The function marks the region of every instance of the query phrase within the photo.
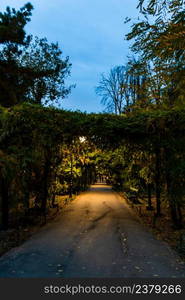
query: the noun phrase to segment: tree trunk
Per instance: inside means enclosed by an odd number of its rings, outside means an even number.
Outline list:
[[[178,229],[182,228],[182,216],[180,204],[176,202],[176,192],[174,186],[174,182],[175,178],[173,178],[173,176],[171,172],[171,169],[172,163],[174,159],[172,151],[169,149],[165,149],[165,155],[166,167],[165,167],[167,191],[167,199],[169,204],[171,216],[172,221],[174,226]]]
[[[48,190],[49,186],[48,186],[50,174],[51,160],[51,156],[50,151],[46,154],[45,158],[45,162],[43,176],[43,187],[41,199],[41,210],[44,215],[46,215],[47,200],[48,196]]]
[[[151,198],[151,185],[150,182],[147,186],[148,194],[148,203],[147,210],[153,210],[153,208]]]
[[[1,208],[2,214],[2,228],[3,230],[7,230],[9,226],[9,200],[8,185],[5,179],[3,178],[2,177],[1,186],[1,194],[2,200],[1,198],[2,204],[2,210]]]
[[[156,214],[157,216],[161,216],[161,163],[160,152],[160,148],[157,147],[156,150],[156,157],[155,172],[155,176],[156,192]]]

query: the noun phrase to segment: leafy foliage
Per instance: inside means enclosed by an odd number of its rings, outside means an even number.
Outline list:
[[[0,31],[2,48],[0,54],[0,112],[0,184],[1,222],[4,229],[8,228],[10,216],[14,210],[21,206],[23,215],[27,215],[31,208],[37,209],[40,213],[45,215],[48,209],[55,206],[55,196],[68,193],[70,197],[75,193],[85,189],[96,180],[97,175],[106,176],[108,182],[118,189],[125,191],[136,200],[139,196],[148,197],[148,208],[152,209],[151,196],[155,195],[156,203],[155,212],[157,216],[161,216],[161,205],[162,197],[167,199],[173,223],[179,229],[183,223],[182,211],[185,201],[185,177],[184,132],[185,128],[184,89],[184,5],[182,0],[151,0],[147,2],[140,0],[139,6],[143,19],[132,26],[131,32],[127,36],[127,40],[134,40],[132,47],[138,58],[129,58],[127,65],[113,68],[108,76],[102,76],[97,92],[102,96],[102,100],[108,110],[116,114],[87,114],[79,112],[70,112],[42,105],[66,97],[72,87],[65,87],[65,78],[69,75],[71,66],[68,59],[61,59],[62,53],[57,44],[49,44],[47,40],[35,38],[26,35],[24,28],[31,15],[32,7],[29,3],[18,11],[7,8],[6,12],[0,15]]]
[[[158,94],[163,105],[167,106],[184,105],[184,101],[185,97],[183,88],[184,84],[184,54],[185,48],[184,39],[185,17],[185,10],[184,1],[179,0],[179,1],[174,0],[170,1],[151,0],[145,6],[145,1],[140,1],[139,4],[142,20],[132,25],[131,32],[126,35],[127,40],[133,40],[131,50],[140,55],[145,62],[150,65],[151,71],[151,78],[157,79],[158,85]]]
[[[0,102],[2,106],[9,107],[24,102],[29,102],[41,104],[50,104],[55,101],[62,99],[70,93],[72,86],[68,87],[65,86],[65,78],[70,75],[70,71],[71,65],[68,57],[64,59],[62,57],[62,52],[57,43],[53,43],[49,44],[46,38],[40,39],[36,37],[35,39],[29,35],[27,36],[24,28],[28,21],[30,21],[31,12],[33,8],[29,3],[18,11],[14,9],[7,8],[6,12],[0,14],[0,42],[1,46],[0,51]]]
[[[165,186],[166,179],[176,178],[168,191],[168,198],[181,193],[181,206],[183,201],[184,182],[180,179],[184,176],[184,141],[182,137],[184,133],[185,121],[185,111],[178,109],[158,111],[138,112],[128,115],[119,116],[107,114],[86,114],[79,112],[70,112],[52,108],[46,108],[36,105],[24,104],[8,110],[2,108],[0,117],[1,177],[6,179],[10,207],[15,203],[22,203],[26,211],[32,203],[45,211],[56,194],[67,193],[71,194],[85,188],[95,180],[98,172],[105,174],[111,183],[125,189],[131,187],[142,193],[148,184],[152,184],[152,189],[155,189],[155,178],[159,168],[156,168],[156,148],[160,151],[161,170],[160,181],[160,187]],[[12,195],[17,195],[17,200],[11,200]],[[170,203],[180,204],[173,198]],[[3,199],[3,192],[1,187],[1,199]],[[170,150],[171,155],[167,155]]]

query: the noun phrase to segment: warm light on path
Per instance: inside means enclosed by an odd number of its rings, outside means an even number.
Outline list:
[[[0,277],[92,277],[154,277],[185,277],[185,270],[175,253],[171,251],[167,245],[155,239],[139,222],[134,216],[123,199],[111,189],[111,187],[104,184],[97,184],[92,186],[90,190],[81,194],[68,206],[60,217],[54,222],[46,226],[38,233],[20,247],[13,250],[1,258],[0,263]]]

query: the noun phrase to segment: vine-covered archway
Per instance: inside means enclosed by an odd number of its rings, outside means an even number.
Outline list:
[[[42,212],[46,213],[48,205],[55,203],[54,196],[58,193],[67,192],[71,195],[88,187],[96,178],[97,165],[105,169],[110,183],[118,188],[141,187],[148,192],[148,209],[152,209],[151,198],[151,192],[155,194],[156,202],[156,215],[161,215],[161,194],[165,194],[170,207],[172,220],[176,227],[182,227],[182,214],[181,209],[184,204],[184,178],[185,168],[184,143],[185,111],[179,109],[159,111],[140,112],[119,116],[108,114],[89,114],[78,112],[73,112],[27,104],[8,109],[1,108],[0,117],[0,141],[1,145],[0,156],[1,196],[1,223],[3,228],[8,228],[10,212],[21,206],[24,212],[28,210],[32,202],[39,207]]]

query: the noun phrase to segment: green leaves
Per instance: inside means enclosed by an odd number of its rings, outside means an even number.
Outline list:
[[[33,36],[27,35],[24,28],[28,21],[30,21],[31,12],[33,8],[31,4],[29,3],[18,11],[8,8],[4,13],[0,13],[0,42],[2,45],[0,52],[0,104],[6,107],[10,107],[24,102],[28,102],[40,104],[52,104],[57,101],[66,97],[70,93],[73,86],[75,85],[67,86],[65,84],[65,80],[70,74],[71,65],[69,61],[69,57],[63,58],[61,49],[59,47],[58,43],[49,43],[46,38],[33,38]]]
[[[160,147],[160,153],[164,156],[165,149],[170,149],[172,158],[168,158],[168,168],[166,167],[164,158],[161,165],[163,177],[163,182],[165,170],[170,170],[170,175],[174,180],[170,190],[177,190],[176,195],[184,195],[184,174],[185,170],[184,157],[185,143],[184,139],[185,121],[185,110],[180,108],[146,111],[141,110],[120,116],[107,114],[87,114],[79,112],[71,112],[53,108],[45,108],[39,105],[23,104],[10,109],[0,108],[0,176],[8,179],[9,190],[18,197],[15,203],[23,203],[25,208],[29,205],[30,197],[38,206],[43,196],[43,187],[47,192],[45,196],[49,201],[53,194],[78,191],[87,187],[95,177],[96,171],[111,178],[111,183],[120,188],[130,189],[130,187],[140,190],[146,184],[154,184],[155,147]]]
[[[22,7],[18,12],[14,9],[10,9],[10,7],[7,7],[5,12],[3,13],[0,12],[0,43],[11,43],[24,44],[25,42],[25,35],[24,27],[26,23],[30,21],[31,11],[33,10],[33,6],[29,3],[26,4],[26,5]]]
[[[185,28],[185,6],[184,1],[178,0],[154,0],[146,1],[140,0],[139,2],[138,9],[139,7],[142,20],[132,25],[131,31],[126,35],[126,39],[133,41],[131,48],[133,52],[140,55],[141,59],[147,63],[150,67],[150,80],[151,84],[149,88],[151,96],[151,100],[153,104],[162,107],[163,105],[168,107],[177,106],[185,103],[185,93],[183,88],[184,84],[184,72],[185,66],[184,62],[185,54],[185,42],[184,38]],[[157,86],[153,88],[153,82]]]

